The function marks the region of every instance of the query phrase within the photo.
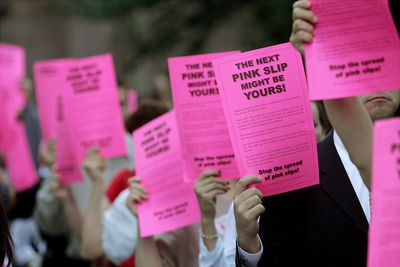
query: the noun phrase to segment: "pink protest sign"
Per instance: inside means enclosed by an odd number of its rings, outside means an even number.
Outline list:
[[[15,123],[12,127],[10,133],[10,138],[11,142],[4,154],[5,161],[7,170],[11,179],[13,185],[17,191],[22,191],[30,188],[38,182],[38,178],[29,147],[24,126],[22,122],[15,121]]]
[[[19,86],[19,84],[24,77],[25,73],[25,51],[22,47],[10,44],[0,43],[0,85],[8,84],[12,84],[14,86]]]
[[[56,134],[56,99],[60,92],[62,81],[62,77],[60,71],[62,67],[69,59],[64,60],[52,60],[35,62],[34,67],[34,73],[36,93],[36,98],[37,102],[39,119],[42,133],[44,140],[48,141],[51,138],[55,138]]]
[[[34,185],[38,180],[31,153],[29,147],[24,124],[17,119],[18,112],[25,106],[26,98],[20,86],[25,73],[25,53],[23,48],[18,46],[6,44],[0,44],[0,103],[2,115],[1,116],[1,144],[7,169],[11,178],[12,183],[17,191],[22,191],[27,189]]]
[[[4,153],[8,145],[6,144],[10,143],[7,141],[8,137],[8,132],[9,126],[7,121],[7,117],[5,108],[1,105],[0,106],[0,153]],[[0,93],[1,95],[1,90]]]
[[[277,194],[317,184],[319,180],[315,133],[305,77],[300,54],[288,43],[287,43],[214,60],[213,63],[226,118],[241,177],[247,174],[254,174],[262,177],[262,182],[257,186],[266,196]]]
[[[138,107],[138,103],[139,104],[137,91],[133,89],[130,89],[128,90],[127,99],[128,112],[131,113],[137,112],[136,111]]]
[[[174,230],[198,222],[200,218],[200,213],[195,194],[192,185],[184,182],[183,177],[183,171],[179,145],[179,140],[176,123],[175,112],[170,112],[145,125],[133,133],[136,171],[149,195],[149,199],[141,203],[138,208],[138,213],[140,229],[140,235],[143,237],[149,236]]]
[[[316,25],[312,44],[305,46],[306,67],[310,91],[310,98],[313,100],[339,98],[396,89],[400,89],[400,44],[399,37],[391,16],[387,0],[344,0],[340,1],[324,0],[312,0],[312,10],[318,17],[319,21]]]
[[[70,131],[70,126],[69,128],[65,116],[65,111],[62,100],[59,95],[56,99],[56,111],[55,109],[56,117],[56,130],[55,134],[56,144],[56,170],[60,177],[61,182],[64,184],[69,184],[77,182],[81,182],[83,178],[81,173],[79,164],[74,153]]]
[[[221,57],[241,53],[238,51],[229,52],[169,58],[168,61],[171,84],[174,106],[177,117],[177,121],[181,143],[182,156],[184,167],[185,177],[189,181],[195,181],[200,173],[205,170],[210,169],[220,170],[222,178],[232,179],[239,178],[239,174],[234,156],[234,154],[224,114],[211,60]]]
[[[112,58],[111,54],[107,54],[78,60],[74,60],[70,62],[63,67],[63,86],[61,93],[65,110],[65,116],[70,132],[71,139],[75,152],[76,158],[79,162],[83,159],[85,154],[90,147],[96,147],[100,149],[100,153],[106,158],[112,158],[126,155],[125,133],[122,112],[119,104],[119,100]]]
[[[369,232],[368,263],[368,267],[395,266],[400,266],[400,119],[395,119],[383,120],[375,123],[373,139],[372,187],[371,196],[371,222]]]

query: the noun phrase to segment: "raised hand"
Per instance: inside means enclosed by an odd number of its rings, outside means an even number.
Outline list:
[[[236,222],[237,236],[238,246],[249,253],[257,253],[261,248],[257,235],[259,230],[258,218],[265,210],[262,201],[263,196],[260,190],[254,187],[248,188],[249,185],[260,182],[262,179],[253,175],[248,175],[239,180],[236,186],[234,201],[234,210]]]
[[[297,50],[304,54],[304,48],[303,44],[311,42],[313,37],[314,31],[314,25],[318,22],[318,18],[315,15],[310,9],[312,4],[306,0],[296,1],[293,5],[292,19],[293,21],[292,28],[292,32],[290,37],[290,41]]]

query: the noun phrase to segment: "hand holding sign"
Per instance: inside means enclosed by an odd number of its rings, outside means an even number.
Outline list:
[[[201,212],[202,214],[202,218],[214,221],[216,212],[216,196],[224,194],[230,189],[227,186],[229,182],[218,178],[221,172],[214,170],[209,170],[201,173],[195,185],[195,190],[200,207]]]
[[[311,3],[306,0],[302,0],[300,1],[296,1],[293,5],[292,20],[293,18],[292,32],[290,37],[290,41],[297,50],[304,54],[304,48],[303,43],[310,43],[312,40],[314,32],[314,24],[318,22],[318,19],[312,11],[310,11]]]
[[[237,240],[239,247],[250,253],[257,253],[260,249],[260,245],[257,236],[259,230],[258,217],[266,210],[262,204],[263,193],[255,187],[249,188],[247,187],[251,184],[261,182],[261,178],[252,175],[248,175],[239,180],[236,187],[234,201],[234,210],[236,222]]]
[[[85,156],[85,157],[82,163],[83,168],[88,172],[89,176],[92,180],[92,182],[96,182],[103,181],[103,176],[105,168],[105,159],[99,154],[99,150],[96,148],[90,148]]]
[[[131,212],[135,215],[137,214],[137,204],[144,200],[148,199],[148,194],[146,189],[140,184],[140,180],[141,181],[139,177],[134,177],[128,180],[129,185],[128,190],[129,188],[129,194],[126,203]]]

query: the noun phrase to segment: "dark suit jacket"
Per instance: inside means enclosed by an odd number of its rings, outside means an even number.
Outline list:
[[[366,267],[366,261],[368,223],[352,186],[333,143],[333,134],[330,134],[327,138],[318,144],[318,151],[320,178],[320,184],[318,185],[274,196],[264,198],[263,203],[267,211],[260,217],[260,229],[259,234],[263,244],[264,251],[258,266],[274,267],[279,266],[286,266],[291,267],[295,266],[344,267]]]

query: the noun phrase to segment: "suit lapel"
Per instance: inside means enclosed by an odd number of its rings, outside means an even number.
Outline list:
[[[333,138],[333,132],[323,141],[319,144],[318,149],[320,173],[320,185],[330,196],[361,231],[367,234],[368,228],[368,222],[365,216],[360,203],[355,192],[346,172],[334,145]]]

